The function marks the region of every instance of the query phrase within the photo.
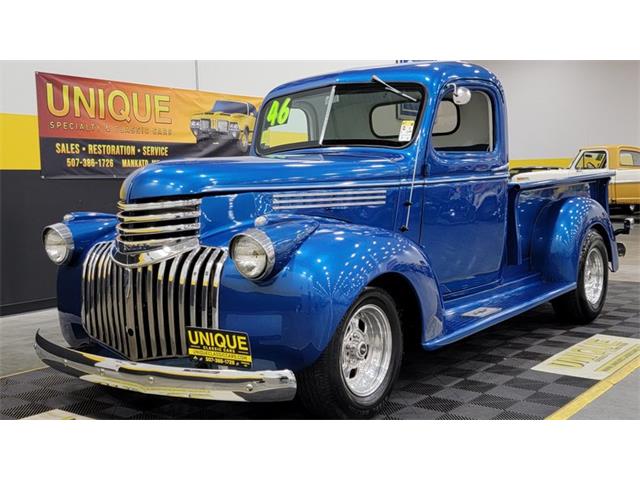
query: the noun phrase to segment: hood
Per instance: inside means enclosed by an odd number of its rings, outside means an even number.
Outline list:
[[[293,153],[267,157],[227,157],[164,161],[147,166],[130,175],[125,181],[121,190],[121,197],[127,201],[136,201],[142,199],[194,195],[212,193],[231,193],[242,191],[276,190],[282,188],[317,186],[319,183],[352,185],[355,181],[372,181],[395,180],[399,178],[407,164],[402,153],[360,153],[332,152],[319,154],[309,154]]]

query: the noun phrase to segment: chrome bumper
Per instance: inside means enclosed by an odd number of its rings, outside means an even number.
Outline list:
[[[296,391],[296,378],[290,370],[264,371],[219,370],[172,367],[126,361],[83,352],[55,344],[42,337],[37,331],[34,346],[37,354],[44,363],[55,369],[93,383],[148,394],[178,397],[226,401],[265,402],[286,401],[294,399]]]

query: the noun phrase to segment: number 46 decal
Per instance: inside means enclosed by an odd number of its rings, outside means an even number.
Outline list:
[[[288,119],[290,112],[289,106],[291,101],[291,97],[287,98],[281,103],[277,100],[273,101],[270,108],[266,118],[267,121],[270,126],[281,125],[286,123]]]

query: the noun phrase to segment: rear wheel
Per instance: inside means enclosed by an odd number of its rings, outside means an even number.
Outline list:
[[[399,372],[403,350],[402,335],[398,313],[393,299],[383,289],[368,287],[348,311],[328,347],[315,364],[298,374],[298,391],[300,399],[305,407],[318,416],[330,418],[369,418],[377,413],[390,392]]]
[[[594,320],[601,312],[605,302],[608,284],[608,256],[604,242],[600,234],[594,230],[590,230],[583,243],[579,265],[579,271],[576,289],[552,301],[553,306],[557,316],[564,321],[585,324]]]
[[[247,129],[245,128],[240,134],[240,136],[238,140],[238,146],[240,150],[243,154],[248,152],[249,148],[249,133]]]

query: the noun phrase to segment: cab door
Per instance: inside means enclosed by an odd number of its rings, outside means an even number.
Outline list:
[[[448,86],[440,96],[438,109],[432,127],[427,157],[424,184],[424,205],[420,244],[428,254],[446,296],[462,295],[466,292],[489,287],[500,282],[506,235],[508,172],[504,123],[505,115],[502,94],[493,84],[478,81],[459,82],[455,86]],[[465,87],[471,91],[471,99],[464,106],[453,102],[454,88]]]
[[[640,205],[640,150],[628,148],[621,148],[619,155],[619,164],[615,177],[615,203],[629,205]]]

